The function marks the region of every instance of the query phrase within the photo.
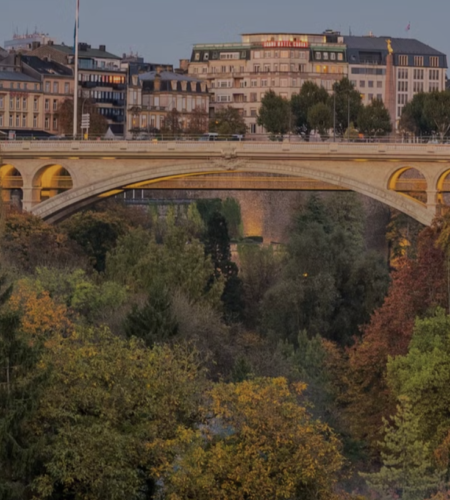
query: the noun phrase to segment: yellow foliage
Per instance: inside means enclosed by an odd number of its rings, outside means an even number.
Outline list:
[[[73,331],[73,326],[68,317],[68,312],[65,306],[57,303],[49,296],[48,292],[36,290],[29,282],[23,280],[18,282],[8,303],[9,311],[20,314],[22,332],[30,337],[30,339],[37,339],[49,341],[56,334],[67,334]]]

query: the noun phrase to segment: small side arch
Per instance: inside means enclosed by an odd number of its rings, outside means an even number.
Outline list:
[[[405,166],[396,170],[390,177],[388,183],[388,189],[404,196],[425,206],[427,205],[427,191],[428,187],[426,178],[417,168],[409,166]]]
[[[67,191],[73,188],[73,182],[71,174],[66,168],[59,164],[52,164],[40,168],[34,175],[32,183],[33,187],[40,190],[40,201],[44,201],[57,195]]]

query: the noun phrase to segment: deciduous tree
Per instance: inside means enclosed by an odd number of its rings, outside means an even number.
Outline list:
[[[258,125],[263,126],[266,131],[276,137],[282,138],[290,131],[292,124],[291,109],[290,102],[286,99],[278,95],[270,89],[264,96],[261,101],[261,106],[259,110],[257,121]]]
[[[308,119],[308,115],[311,109],[316,105],[320,103],[325,104],[329,103],[329,96],[327,90],[311,81],[306,81],[303,84],[298,94],[294,94],[291,99],[291,108],[293,116],[293,126],[295,131],[303,136],[308,141],[312,128]]]
[[[82,113],[90,115],[90,121],[89,136],[94,137],[103,136],[106,132],[108,128],[108,123],[106,118],[98,112],[98,109],[94,101],[90,99],[80,99],[78,103],[78,124],[81,124],[81,117]],[[69,136],[73,134],[73,110],[74,106],[72,98],[66,98],[59,106],[56,115],[59,119],[60,125],[64,133]],[[77,133],[81,135],[81,128]]]
[[[358,116],[358,127],[359,131],[369,137],[374,137],[383,136],[393,131],[392,130],[391,118],[387,109],[384,105],[382,100],[378,99],[373,99],[370,104],[361,107]]]
[[[247,131],[247,126],[243,117],[239,110],[228,105],[227,107],[221,108],[216,111],[214,117],[210,120],[209,131],[218,133],[222,135],[229,136],[233,134],[245,135]]]

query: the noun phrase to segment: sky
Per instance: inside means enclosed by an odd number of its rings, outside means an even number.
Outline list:
[[[80,41],[86,42],[95,47],[104,43],[108,51],[120,55],[133,52],[143,56],[147,62],[178,64],[179,59],[190,57],[193,43],[204,43],[239,42],[241,33],[262,32],[322,33],[326,29],[338,30],[343,34],[364,35],[368,34],[415,38],[450,56],[450,0],[309,0],[114,0],[80,0]],[[59,42],[73,43],[74,23],[76,0],[1,0],[0,27],[0,47],[16,32],[20,34],[37,30],[56,37]],[[406,31],[409,23],[412,29]]]

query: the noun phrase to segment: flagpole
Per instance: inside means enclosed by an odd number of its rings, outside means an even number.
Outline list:
[[[73,122],[73,138],[76,139],[78,132],[78,69],[79,40],[79,0],[75,0],[76,2],[75,32],[74,47],[75,51],[74,60],[74,99]]]

